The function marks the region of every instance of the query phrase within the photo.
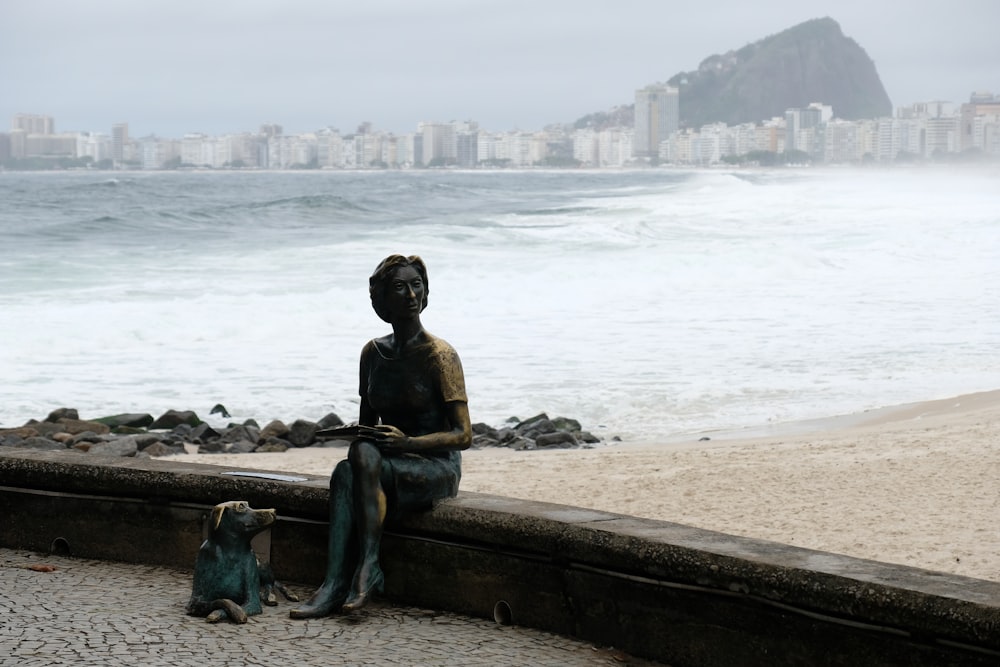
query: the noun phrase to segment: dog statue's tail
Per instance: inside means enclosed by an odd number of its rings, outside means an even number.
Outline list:
[[[214,623],[218,622],[228,617],[234,622],[240,624],[244,624],[248,621],[248,616],[241,606],[228,599],[222,598],[214,600],[210,603],[211,612],[206,617],[207,622]]]

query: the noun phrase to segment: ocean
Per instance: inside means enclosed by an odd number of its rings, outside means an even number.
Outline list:
[[[428,265],[430,296],[423,319],[426,329],[452,343],[463,359],[473,421],[499,425],[510,417],[566,416],[603,438],[674,440],[705,433],[748,429],[1000,388],[1000,170],[902,168],[883,170],[406,171],[402,172],[178,173],[0,173],[0,425],[11,428],[65,405],[87,417],[190,408],[212,423],[211,407],[222,402],[236,420],[317,419],[333,410],[347,422],[357,418],[358,355],[364,342],[389,330],[371,310],[366,279],[384,255],[420,254]]]

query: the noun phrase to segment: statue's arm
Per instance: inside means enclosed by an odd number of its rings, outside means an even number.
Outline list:
[[[359,417],[358,424],[365,426],[376,426],[378,423],[378,416],[374,409],[369,402],[366,396],[362,393],[360,404]]]
[[[472,426],[467,403],[463,401],[452,401],[445,404],[446,415],[451,428],[446,431],[435,432],[417,436],[408,436],[392,425],[378,425],[378,429],[382,434],[382,438],[377,441],[379,446],[387,450],[410,452],[451,450],[466,450],[472,443]]]

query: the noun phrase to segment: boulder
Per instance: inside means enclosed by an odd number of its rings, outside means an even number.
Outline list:
[[[149,413],[125,413],[102,417],[92,420],[106,425],[113,429],[120,427],[144,428],[149,426],[154,423],[154,419]]]
[[[202,442],[219,438],[220,434],[207,423],[203,422],[192,428],[188,436],[193,439],[197,439]]]
[[[17,437],[23,439],[40,435],[39,431],[33,426],[24,426],[24,427],[5,429],[0,429],[0,438],[12,437]]]
[[[302,419],[297,419],[290,427],[287,439],[294,447],[306,447],[310,445],[315,441],[318,428],[318,424]]]
[[[138,448],[135,436],[128,436],[120,438],[116,438],[108,441],[91,443],[87,451],[93,455],[100,455],[126,457],[131,457],[136,455]]]
[[[64,417],[59,419],[56,423],[62,431],[75,435],[89,431],[99,435],[109,434],[111,430],[107,425],[94,421],[74,419],[68,417]]]
[[[254,426],[248,425],[239,425],[229,429],[223,433],[220,439],[223,444],[237,443],[241,441],[248,441],[256,444],[260,437],[260,430]]]
[[[265,442],[271,438],[285,438],[289,432],[289,428],[285,423],[280,420],[272,420],[260,431],[260,441]]]
[[[70,435],[70,439],[67,443],[68,446],[75,446],[81,443],[94,443],[106,440],[104,436],[96,434],[92,431],[84,431],[75,435]]]
[[[161,441],[158,441],[140,450],[136,455],[137,458],[152,458],[166,456],[176,454],[182,454],[186,452],[182,446],[171,446]]]
[[[163,429],[168,430],[173,429],[182,424],[186,424],[192,427],[196,426],[203,421],[199,419],[195,412],[189,410],[185,411],[179,411],[171,409],[166,412],[149,425],[150,429]]]
[[[199,444],[197,453],[201,454],[210,453],[224,453],[226,445],[221,439],[217,439]]]
[[[66,418],[75,420],[79,419],[78,409],[68,408],[64,407],[51,411],[44,421],[53,423],[57,422],[61,419]]]
[[[45,437],[37,436],[23,439],[21,443],[16,446],[23,448],[42,450],[67,450],[66,445]]]
[[[322,429],[333,428],[344,424],[343,420],[339,416],[334,413],[329,413],[317,422],[318,429]]]
[[[570,448],[577,447],[579,443],[572,434],[564,431],[557,431],[552,433],[546,433],[538,435],[535,439],[536,446],[540,448],[545,447],[551,447]]]
[[[254,450],[254,453],[281,453],[287,451],[290,447],[289,443],[275,436],[270,436]]]
[[[582,428],[580,422],[574,419],[562,417],[557,417],[551,421],[559,431],[574,432],[579,432]]]
[[[226,453],[240,454],[244,454],[252,452],[256,450],[258,446],[256,440],[240,439],[228,445],[226,449]]]
[[[516,433],[524,437],[533,439],[542,434],[558,432],[558,428],[554,424],[544,413],[533,418],[518,425],[515,429]]]

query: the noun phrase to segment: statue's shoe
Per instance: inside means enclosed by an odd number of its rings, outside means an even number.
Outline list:
[[[381,593],[384,592],[384,575],[380,568],[376,566],[370,569],[371,574],[369,575],[367,584],[363,590],[352,592],[351,596],[345,601],[342,607],[343,611],[348,613],[360,610],[367,604],[375,592]]]

